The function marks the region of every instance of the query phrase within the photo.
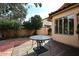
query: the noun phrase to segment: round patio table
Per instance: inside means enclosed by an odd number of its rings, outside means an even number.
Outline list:
[[[38,54],[40,54],[42,52],[40,51],[45,52],[47,49],[42,46],[42,43],[45,41],[50,39],[50,37],[45,35],[35,35],[30,37],[31,39],[36,41],[37,43],[37,47],[32,49]]]

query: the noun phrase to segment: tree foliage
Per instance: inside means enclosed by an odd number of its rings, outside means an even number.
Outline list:
[[[7,35],[6,37],[6,33],[10,30],[14,30],[14,34],[19,28],[20,30],[21,25],[18,21],[17,23],[17,20],[0,20],[0,32],[2,36],[2,39],[4,39],[8,37]],[[16,37],[16,34],[15,35]]]
[[[0,20],[0,30],[6,30],[4,31],[11,29],[12,29],[16,30],[20,28],[21,24],[15,20]]]
[[[38,15],[33,16],[35,17],[31,17],[30,21],[25,22],[23,23],[25,28],[32,30],[33,29],[40,29],[42,26],[42,18]]]
[[[20,18],[25,18],[27,14],[27,9],[29,9],[24,7],[26,7],[28,3],[0,3],[0,17],[4,17],[2,18],[7,17],[11,19],[14,19],[17,18],[15,19]],[[37,7],[40,6],[41,8],[42,4],[40,3],[35,3],[33,4]]]
[[[27,12],[26,11],[26,10],[23,5],[24,4],[18,3],[0,3],[0,16],[7,17],[11,17],[13,20],[13,18],[17,18],[26,17]]]

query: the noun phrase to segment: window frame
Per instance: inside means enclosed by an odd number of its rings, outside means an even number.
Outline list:
[[[73,27],[73,34],[70,34],[69,30],[70,32],[69,28],[70,24],[69,26],[69,21],[68,17],[71,16],[75,16],[73,15],[75,14],[71,14],[69,15],[58,18],[55,19],[55,23],[56,23],[56,20],[58,20],[58,27],[57,25],[58,29],[58,33],[56,33],[56,30],[55,32],[56,27],[55,27],[54,31],[55,31],[54,33],[56,34],[65,35],[74,35],[74,24]],[[64,17],[67,17],[68,23],[67,27],[68,33],[66,34],[64,32]],[[62,25],[63,23],[62,28],[62,33],[59,33],[59,25],[60,27],[59,22],[60,18],[62,19]],[[74,23],[74,17],[73,18],[73,25]],[[55,25],[56,25],[57,24],[55,24]]]

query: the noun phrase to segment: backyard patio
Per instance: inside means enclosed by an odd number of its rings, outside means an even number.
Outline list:
[[[7,3],[5,3],[0,4],[0,9],[1,7],[0,12],[0,56],[79,56],[79,4],[67,3],[63,4],[62,7],[60,7],[57,11],[53,12],[52,12],[46,15],[50,15],[49,16],[43,19],[41,15],[37,14],[34,12],[35,13],[32,13],[36,15],[31,16],[31,14],[29,14],[30,16],[30,18],[26,19],[27,17],[27,11],[28,13],[27,9],[29,9],[29,6],[31,5],[25,3],[21,4],[23,3],[9,3],[11,4]],[[34,4],[36,8],[39,7],[40,7],[41,9],[42,5],[41,3],[34,3],[33,6]],[[27,6],[28,8],[26,8]]]
[[[33,49],[36,45],[36,42],[34,41],[33,47],[32,44],[32,40],[28,38],[17,38],[15,39],[4,40],[0,41],[0,56],[36,56],[36,54],[33,50]],[[39,56],[79,56],[79,49],[77,48],[76,48],[69,46],[63,44],[55,41],[52,39],[50,39],[50,40],[44,43],[44,47],[45,47],[49,50],[45,52],[38,55]]]

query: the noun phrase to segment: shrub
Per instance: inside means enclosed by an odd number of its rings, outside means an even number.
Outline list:
[[[19,29],[21,25],[20,23],[15,20],[0,20],[0,28],[2,35],[3,38],[6,34],[4,33],[11,29],[13,29],[15,31]]]
[[[0,30],[4,30],[13,29],[19,29],[21,24],[15,20],[0,20]]]
[[[31,23],[28,21],[27,21],[23,23],[24,28],[28,29],[29,30],[33,30]]]

